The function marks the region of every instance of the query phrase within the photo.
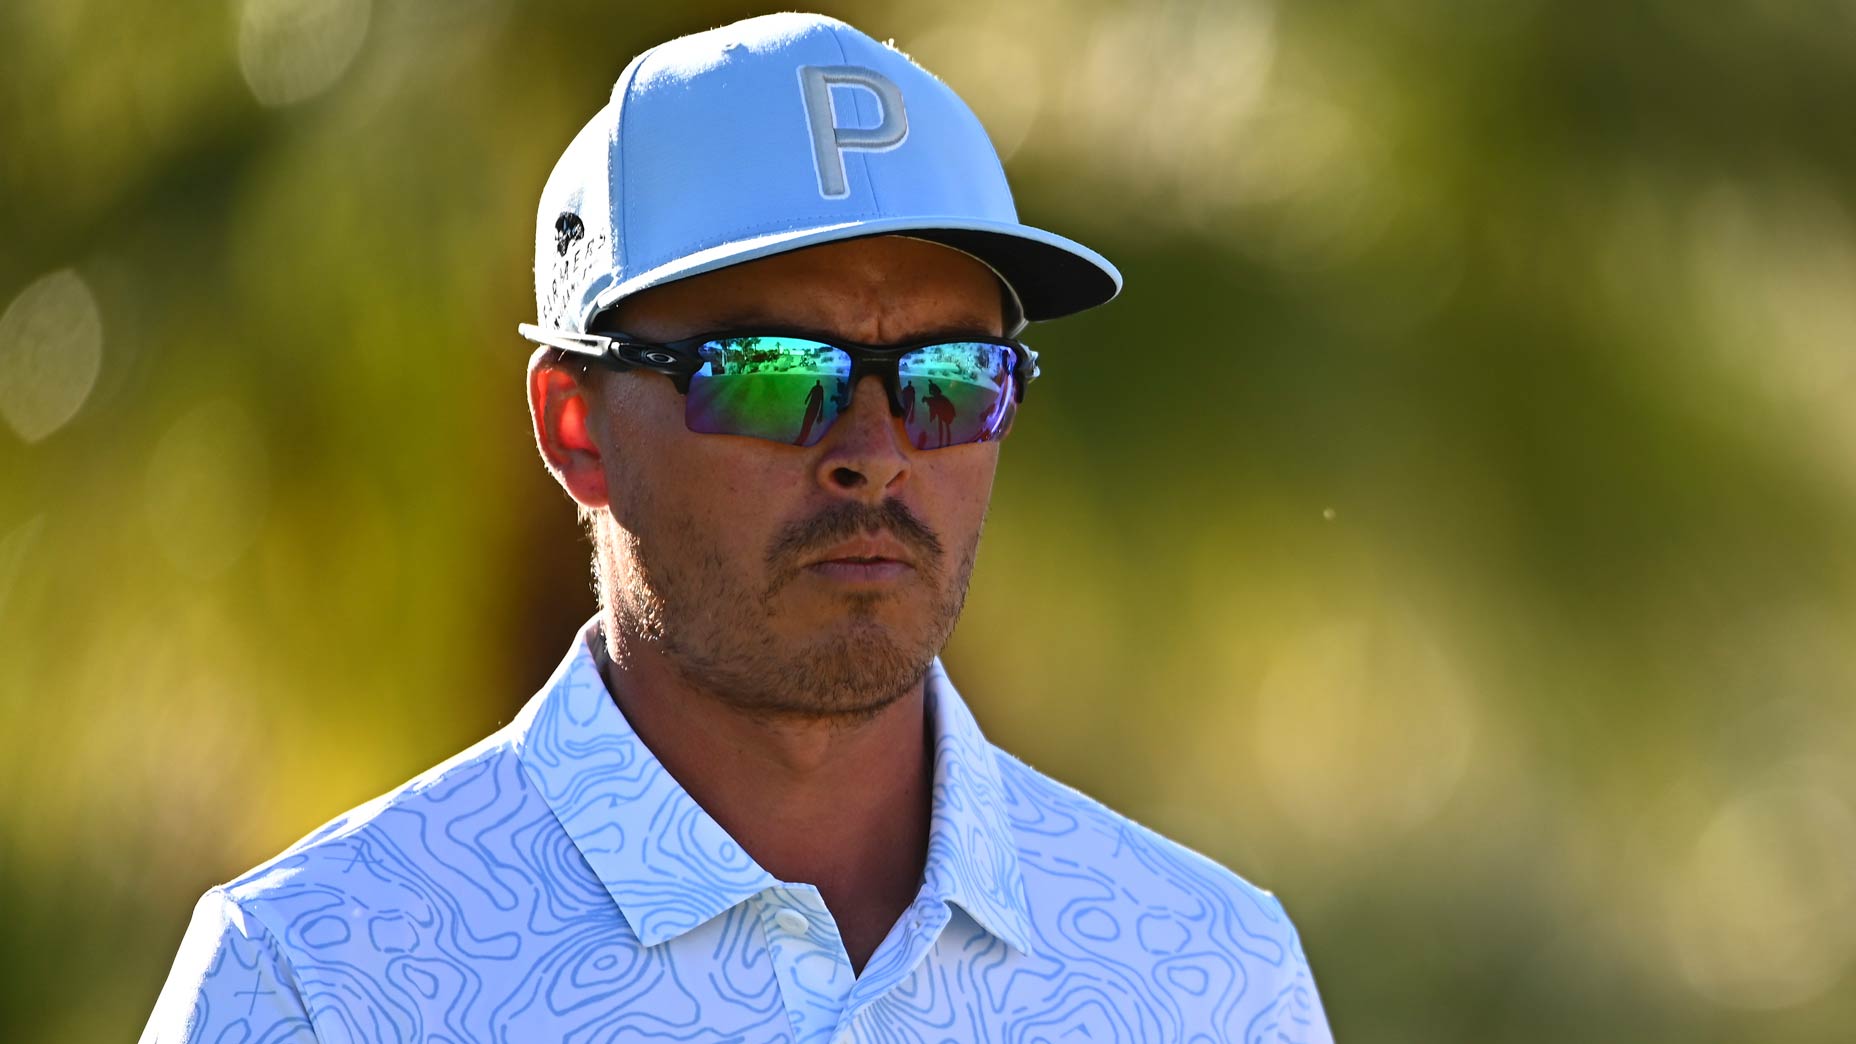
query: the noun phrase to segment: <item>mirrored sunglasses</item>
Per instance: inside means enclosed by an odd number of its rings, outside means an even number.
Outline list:
[[[854,388],[866,374],[882,380],[893,416],[901,419],[910,442],[920,451],[995,440],[1007,430],[1027,384],[1038,375],[1037,353],[1016,340],[976,338],[875,346],[776,332],[728,332],[654,344],[617,334],[582,334],[521,324],[520,331],[528,339],[618,370],[642,369],[667,375],[686,399],[685,424],[693,432],[749,436],[797,446],[815,445],[850,406]]]

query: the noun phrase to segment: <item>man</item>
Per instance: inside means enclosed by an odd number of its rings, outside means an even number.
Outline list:
[[[1279,903],[1223,869],[1044,777],[987,744],[937,659],[964,602],[1001,445],[1037,367],[1017,328],[1107,301],[1120,287],[1116,270],[1087,248],[1017,223],[1002,171],[978,123],[951,92],[901,54],[832,19],[793,14],[754,19],[659,46],[636,59],[550,176],[537,221],[537,325],[527,387],[540,453],[592,530],[602,604],[551,679],[506,728],[401,788],[340,818],[201,900],[144,1040],[750,1041],[1109,1040],[1326,1041],[1330,1037],[1298,939]],[[917,449],[903,425],[902,387],[930,381],[950,405],[935,449]],[[805,388],[829,378],[850,384],[847,407],[792,438],[807,416]]]

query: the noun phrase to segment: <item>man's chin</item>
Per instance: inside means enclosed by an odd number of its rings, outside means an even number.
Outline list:
[[[936,651],[918,635],[911,641],[891,628],[871,620],[851,620],[813,633],[808,640],[792,645],[783,679],[762,687],[762,709],[803,717],[870,717],[909,693],[922,680]]]
[[[938,609],[935,592],[922,582],[873,587],[803,582],[786,587],[775,595],[769,606],[771,626],[798,644],[806,646],[853,639],[906,644],[915,636],[927,631]]]

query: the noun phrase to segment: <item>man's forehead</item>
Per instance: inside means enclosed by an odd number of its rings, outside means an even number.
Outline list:
[[[752,313],[725,313],[714,320],[713,332],[771,330],[824,340],[851,339],[840,328],[805,324]],[[962,322],[948,322],[933,326],[910,327],[905,333],[893,333],[882,339],[900,341],[928,341],[994,338],[1000,336],[999,322],[976,319]]]
[[[773,308],[738,299],[724,299],[706,312],[715,329],[779,329],[787,332],[827,337],[835,335],[846,319],[854,319],[869,314],[858,312],[835,316],[821,315],[817,318],[801,318],[795,313],[812,311],[793,308],[791,300]],[[981,337],[999,336],[1004,292],[1001,287],[1001,299],[976,308],[971,300],[948,301],[945,308],[917,308],[892,312],[888,318],[908,322],[910,339]],[[837,318],[838,322],[822,323],[823,318]]]
[[[999,336],[1011,293],[990,267],[955,249],[903,237],[874,237],[870,240],[830,244],[757,260],[644,291],[618,304],[608,325],[642,336],[648,331],[630,327],[676,325],[683,335],[755,327],[870,341],[879,330],[882,340],[909,340],[942,337]],[[648,332],[650,336],[669,337],[662,329]]]
[[[868,315],[803,313],[789,307],[772,311],[735,303],[673,318],[685,329],[666,333],[661,327],[672,318],[661,310],[618,307],[611,322],[599,324],[636,335],[646,335],[668,340],[680,336],[733,331],[774,331],[829,340],[870,341],[868,343],[993,338],[1003,335],[1003,300],[999,301],[989,315],[970,309],[935,314],[902,314],[886,317],[877,334],[872,334]]]

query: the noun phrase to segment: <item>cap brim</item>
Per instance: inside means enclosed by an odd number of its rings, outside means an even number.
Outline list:
[[[642,290],[737,264],[820,244],[870,236],[896,234],[937,242],[972,255],[996,270],[1018,296],[1028,322],[1053,319],[1103,304],[1117,296],[1123,283],[1119,271],[1105,258],[1081,244],[1041,229],[1019,224],[968,219],[915,217],[859,221],[770,234],[717,245],[644,271],[595,294],[581,320],[583,330],[595,314]]]

